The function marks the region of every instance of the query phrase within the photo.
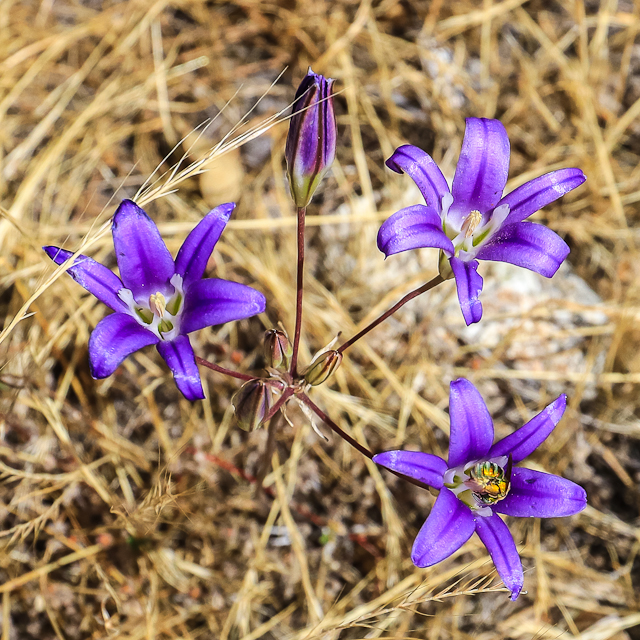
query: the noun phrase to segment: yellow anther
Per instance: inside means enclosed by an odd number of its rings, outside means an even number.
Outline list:
[[[461,228],[461,232],[464,233],[465,238],[471,237],[478,226],[482,220],[482,214],[477,210],[473,210],[465,219],[463,223]]]
[[[165,313],[166,307],[166,300],[163,294],[158,292],[159,293],[153,294],[149,297],[149,307],[152,312],[159,317],[163,318]]]

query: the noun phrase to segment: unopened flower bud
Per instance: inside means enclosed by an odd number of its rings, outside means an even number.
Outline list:
[[[307,383],[313,386],[319,385],[326,381],[330,376],[340,365],[343,358],[342,353],[335,350],[331,350],[326,352],[318,357],[310,366],[304,374],[304,378]]]
[[[271,391],[268,384],[263,380],[262,379],[251,380],[242,385],[232,398],[232,404],[240,427],[245,430],[250,432],[256,430],[263,422],[271,407]]]
[[[287,367],[293,351],[292,346],[286,334],[280,330],[272,329],[265,332],[264,345],[267,367],[279,369]]]
[[[297,90],[293,106],[285,152],[290,187],[293,200],[298,208],[306,207],[323,177],[335,159],[337,130],[333,104],[332,89],[334,81],[314,72],[310,69]]]

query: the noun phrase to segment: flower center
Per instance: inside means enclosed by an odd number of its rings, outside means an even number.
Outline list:
[[[510,209],[509,204],[501,204],[491,211],[483,213],[475,209],[468,212],[456,208],[451,194],[447,193],[442,196],[441,211],[443,230],[451,240],[454,246],[454,255],[465,261],[473,260],[482,247],[499,231],[508,216]]]
[[[127,289],[123,289],[118,292],[119,297],[129,306],[129,312],[140,324],[154,333],[162,340],[172,340],[179,334],[180,322],[183,307],[184,295],[182,287],[182,277],[176,274],[169,280],[175,292],[167,298],[163,292],[158,291],[150,295],[147,304],[136,302],[132,292]]]
[[[472,467],[468,471],[470,479],[465,482],[466,486],[471,489],[474,496],[481,503],[487,505],[492,505],[505,498],[509,492],[510,484],[504,469],[494,462],[486,461],[477,463]]]
[[[447,471],[444,477],[444,486],[451,490],[462,502],[481,515],[492,515],[490,507],[505,498],[509,494],[512,465],[512,457],[502,456],[498,458],[472,462]]]

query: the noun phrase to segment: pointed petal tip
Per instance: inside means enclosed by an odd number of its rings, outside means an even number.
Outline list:
[[[148,217],[145,211],[131,199],[123,199],[119,205],[114,215],[114,223],[116,222],[116,218],[120,218],[124,215],[141,214]]]
[[[260,292],[256,290],[256,293],[254,302],[256,310],[255,313],[258,314],[264,312],[266,308],[266,297]]]
[[[205,398],[200,375],[194,352],[187,335],[181,335],[171,341],[161,341],[156,344],[156,348],[172,372],[175,384],[186,399],[192,401],[201,400]]]
[[[483,286],[483,278],[477,271],[479,265],[478,260],[473,260],[465,263],[461,258],[453,257],[448,260],[455,277],[458,298],[465,323],[469,326],[480,321],[482,317],[483,309],[482,304],[479,299]]]
[[[42,247],[42,248],[50,259],[51,259],[58,265],[63,264],[67,259],[73,255],[72,252],[67,251],[58,247],[50,245],[46,245]]]
[[[219,205],[210,211],[207,215],[215,214],[226,221],[228,221],[237,205],[233,202],[227,202]]]
[[[384,451],[381,453],[376,453],[371,460],[382,467],[389,468],[393,463],[395,451]]]
[[[567,395],[562,393],[559,397],[546,408],[549,417],[557,426],[557,424],[563,416],[567,406]]]

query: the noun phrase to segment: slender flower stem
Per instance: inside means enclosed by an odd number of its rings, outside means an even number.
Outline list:
[[[263,420],[263,423],[269,421],[280,409],[285,403],[293,394],[293,389],[289,388],[286,388],[281,396],[271,408]]]
[[[371,451],[359,443],[345,432],[318,407],[306,394],[303,393],[298,395],[299,399],[305,403],[321,419],[341,438],[347,442],[353,447],[368,458],[373,459],[374,455]],[[423,489],[430,489],[427,485],[415,479],[388,468],[385,469],[400,478]]]
[[[430,290],[445,281],[439,274],[430,281],[411,292],[407,294],[398,302],[392,307],[339,347],[337,350],[341,354],[349,347],[389,317],[404,305],[413,299]]]
[[[299,207],[297,211],[297,279],[296,314],[294,336],[290,372],[294,379],[297,375],[297,363],[301,331],[302,313],[303,291],[305,236],[306,207]]]
[[[230,370],[208,361],[196,355],[196,362],[201,365],[225,375],[242,380],[247,381],[257,379],[257,377]]]
[[[372,459],[374,455],[371,451],[359,443],[345,432],[330,418],[305,394],[299,394],[299,398],[322,420],[341,438],[347,442],[361,453],[370,459]]]

